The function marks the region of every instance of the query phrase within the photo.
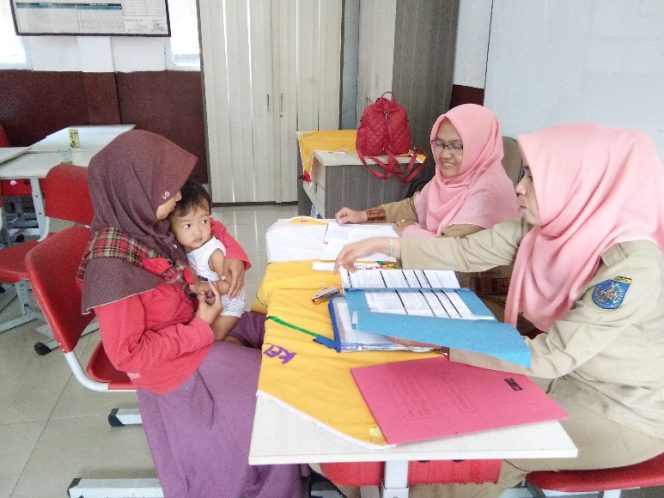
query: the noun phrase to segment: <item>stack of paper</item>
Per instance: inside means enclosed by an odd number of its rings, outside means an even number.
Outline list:
[[[431,270],[367,270],[360,272],[348,273],[342,272],[342,282],[353,327],[361,331],[428,344],[482,353],[513,363],[529,367],[531,356],[530,351],[520,333],[511,325],[499,322],[476,294],[468,289],[451,288],[443,277],[427,277]],[[407,271],[416,273],[405,276]]]
[[[393,228],[393,224],[339,224],[335,222],[329,222],[324,240],[326,244],[324,251],[320,258],[322,260],[333,261],[346,244],[369,238],[385,236],[390,237],[399,237]],[[385,254],[380,253],[375,253],[362,259],[366,261],[396,261],[396,259]]]

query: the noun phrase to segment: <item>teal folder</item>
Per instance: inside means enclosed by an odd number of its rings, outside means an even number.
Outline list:
[[[530,351],[520,333],[511,325],[499,322],[474,292],[468,289],[445,289],[446,292],[455,292],[478,319],[445,318],[370,311],[365,292],[394,292],[394,289],[345,289],[345,295],[351,316],[353,326],[363,331],[415,341],[485,354],[516,364],[530,367],[531,358]],[[441,289],[403,289],[398,292],[434,292]]]

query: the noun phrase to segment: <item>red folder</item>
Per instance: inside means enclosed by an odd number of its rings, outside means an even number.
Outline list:
[[[441,357],[392,363],[351,369],[353,377],[386,440],[392,444],[396,444],[451,436],[538,422],[564,419],[568,417],[567,413],[535,383],[523,375],[475,367],[451,361]]]

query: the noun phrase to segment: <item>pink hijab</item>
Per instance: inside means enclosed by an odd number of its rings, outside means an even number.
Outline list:
[[[501,163],[503,156],[503,143],[499,123],[493,112],[486,108],[475,104],[463,104],[438,117],[431,130],[430,139],[435,141],[440,126],[444,120],[448,120],[457,130],[463,145],[463,155],[459,174],[450,178],[443,177],[437,162],[435,175],[432,179],[414,199],[419,224],[406,228],[404,236],[438,236],[449,226],[457,224],[471,224],[485,228],[518,215],[518,207],[512,181],[507,176]]]
[[[664,168],[650,139],[646,134],[635,130],[612,128],[589,124],[570,124],[556,126],[537,132],[518,137],[525,163],[530,166],[542,225],[535,227],[522,239],[515,261],[506,307],[506,320],[514,325],[519,311],[541,330],[547,330],[555,320],[564,318],[584,287],[596,273],[602,253],[617,243],[635,240],[651,240],[664,250]]]

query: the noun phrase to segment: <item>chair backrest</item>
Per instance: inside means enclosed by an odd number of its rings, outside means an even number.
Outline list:
[[[59,164],[49,170],[48,174],[40,183],[43,196],[45,214],[49,217],[78,223],[90,226],[94,212],[89,189],[87,168],[70,164]]]
[[[514,138],[503,136],[504,157],[502,163],[507,175],[512,181],[514,185],[516,185],[520,176],[522,167],[522,159],[519,147],[517,142]]]
[[[54,338],[58,341],[63,352],[68,353],[74,349],[83,331],[93,317],[93,313],[81,315],[81,291],[75,279],[79,264],[92,233],[87,227],[77,226],[67,228],[50,236],[29,251],[26,257],[26,264],[34,296],[53,331]]]

